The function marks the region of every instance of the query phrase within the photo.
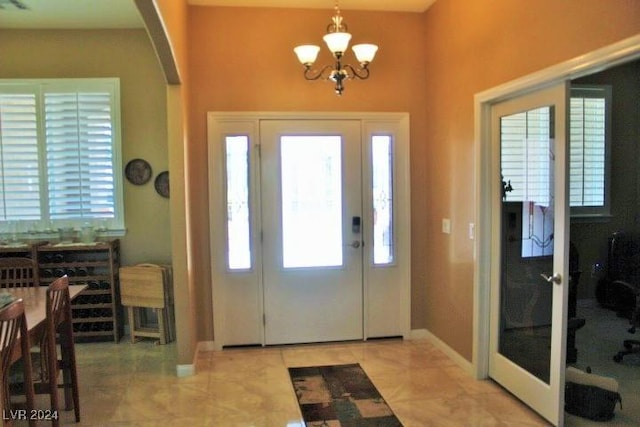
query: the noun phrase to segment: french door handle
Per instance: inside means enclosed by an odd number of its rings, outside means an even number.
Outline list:
[[[560,273],[556,273],[551,276],[550,277],[542,273],[541,272],[540,276],[546,280],[546,281],[550,283],[561,284],[562,282],[562,277]]]
[[[359,240],[354,240],[349,244],[347,245],[353,247],[351,248],[356,248],[356,249],[360,247],[361,245],[360,241]]]

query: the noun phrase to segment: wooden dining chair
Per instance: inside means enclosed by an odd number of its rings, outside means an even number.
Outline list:
[[[58,416],[51,418],[52,426],[59,426],[59,401],[58,388],[64,388],[64,394],[65,410],[74,409],[76,422],[80,422],[80,407],[71,311],[71,305],[69,293],[69,280],[66,275],[51,282],[46,291],[46,310],[45,327],[39,342],[39,351],[32,351],[31,355],[36,373],[33,383],[36,394],[50,394],[51,413]],[[18,383],[14,383],[10,386],[14,392],[23,392],[23,387],[26,381]],[[62,384],[59,385],[59,378],[62,371]]]
[[[19,340],[21,355],[24,360],[23,367],[24,365],[23,373],[26,398],[27,414],[31,414],[34,408],[34,394],[29,336],[26,322],[24,305],[22,300],[17,300],[0,310],[0,372],[2,384],[2,417],[4,425],[11,425],[12,406],[10,397],[9,380],[9,369],[13,361],[14,354],[17,350]],[[29,426],[35,426],[35,421],[29,417]]]
[[[33,259],[22,257],[9,257],[5,258],[0,258],[0,288],[9,288],[30,287],[39,285],[38,278],[37,264]]]
[[[49,284],[46,294],[46,329],[41,346],[41,381],[39,385],[36,381],[36,392],[48,392],[51,397],[52,411],[58,411],[59,407],[58,398],[58,375],[61,370],[65,399],[65,410],[74,409],[76,422],[80,422],[80,408],[75,350],[74,346],[71,307],[69,292],[69,280],[66,275]],[[60,358],[57,352],[57,344],[60,344]],[[54,426],[59,424],[55,419]]]

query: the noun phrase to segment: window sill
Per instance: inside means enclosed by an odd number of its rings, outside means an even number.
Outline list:
[[[39,231],[37,232],[21,233],[16,236],[16,241],[54,241],[58,240],[60,236],[57,231],[53,232],[49,231]],[[122,237],[126,235],[126,229],[104,229],[102,230],[96,230],[96,238],[115,238]],[[76,229],[77,238],[79,238],[80,231]]]
[[[577,223],[603,223],[610,222],[614,215],[608,214],[574,214],[570,216],[570,221]]]

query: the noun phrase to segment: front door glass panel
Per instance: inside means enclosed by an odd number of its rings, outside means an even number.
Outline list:
[[[393,147],[391,135],[373,135],[371,142],[372,157],[371,162],[372,173],[373,213],[373,248],[374,264],[379,265],[390,264],[394,262],[394,227],[393,220],[394,212],[393,207],[394,203],[393,196]]]
[[[337,267],[343,265],[342,182],[342,136],[282,136],[280,142],[281,166],[282,247],[283,268]]]
[[[226,163],[225,161],[226,179],[227,221],[227,243],[228,269],[233,270],[245,270],[251,268],[251,246],[249,200],[249,138],[245,135],[240,136],[226,136],[225,141]]]

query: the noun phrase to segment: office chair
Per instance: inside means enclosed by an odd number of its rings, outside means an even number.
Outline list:
[[[636,328],[640,326],[640,234],[621,231],[613,232],[608,243],[608,256],[605,276],[599,280],[596,290],[596,296],[599,302],[603,307],[612,309],[621,317],[628,318],[631,325],[628,333],[635,333]],[[612,359],[619,364],[625,355],[640,352],[640,340],[624,340],[623,344],[626,349],[617,353]]]
[[[628,332],[634,334],[637,327],[640,327],[640,287],[623,281],[613,282],[618,286],[626,288],[630,292],[635,293],[635,308],[631,314],[629,322],[632,325]],[[613,358],[614,361],[618,363],[622,362],[624,356],[635,353],[640,353],[640,339],[629,339],[623,341],[624,350],[618,352]]]
[[[620,317],[630,318],[636,307],[635,297],[636,293],[635,288],[640,285],[640,235],[622,231],[618,231],[613,233],[608,242],[608,253],[605,274],[598,282],[596,290],[596,297],[601,306],[616,311]],[[625,283],[632,286],[619,285]]]

